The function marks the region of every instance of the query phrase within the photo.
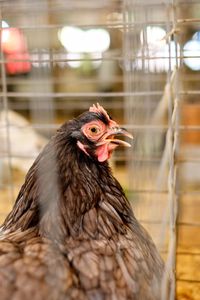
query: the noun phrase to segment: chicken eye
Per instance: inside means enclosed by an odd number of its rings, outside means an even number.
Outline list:
[[[90,131],[92,134],[96,134],[100,132],[100,131],[99,127],[95,126],[91,126],[93,127],[90,127]]]

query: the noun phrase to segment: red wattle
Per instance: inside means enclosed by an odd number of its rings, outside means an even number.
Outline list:
[[[104,144],[104,145],[98,147],[96,151],[96,154],[99,162],[103,162],[107,160],[109,157],[109,155],[108,144]]]
[[[111,155],[113,151],[118,145],[110,143],[108,145],[107,143],[103,145],[98,147],[96,151],[96,154],[99,162],[103,162],[110,158]]]

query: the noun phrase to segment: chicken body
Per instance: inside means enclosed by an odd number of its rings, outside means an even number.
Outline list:
[[[125,299],[136,300],[160,300],[162,279],[164,271],[164,264],[150,237],[136,219],[120,185],[113,176],[107,162],[99,162],[91,155],[77,147],[77,139],[85,146],[85,141],[82,136],[78,134],[83,123],[99,116],[94,114],[84,115],[62,126],[58,132],[50,141],[36,160],[26,176],[25,182],[20,191],[14,206],[1,228],[0,241],[0,300],[22,300],[26,299],[39,300],[49,299],[56,300],[73,299],[84,300],[88,299],[95,300]],[[90,147],[94,146],[88,141]]]

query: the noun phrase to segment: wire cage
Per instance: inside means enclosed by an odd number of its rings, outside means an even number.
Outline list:
[[[71,0],[52,0],[32,1],[16,0],[14,6],[12,0],[0,2],[1,15],[0,102],[0,154],[1,158],[0,171],[0,216],[2,221],[10,209],[24,178],[25,174],[42,148],[61,123],[88,109],[93,103],[100,102],[109,112],[116,119],[135,136],[133,148],[126,151],[117,150],[111,161],[115,175],[122,184],[134,208],[135,215],[150,233],[165,260],[172,279],[172,286],[169,299],[199,299],[200,289],[200,275],[198,267],[200,263],[199,213],[200,203],[200,106],[199,102],[200,50],[200,1],[182,0],[166,0],[161,2],[157,0],[111,0],[107,1]]]

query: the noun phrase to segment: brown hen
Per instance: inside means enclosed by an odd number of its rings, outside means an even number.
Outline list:
[[[70,299],[83,300],[87,299],[96,300],[130,299],[135,300],[161,300],[161,286],[164,269],[164,264],[151,238],[136,219],[120,185],[113,176],[107,162],[113,151],[119,145],[129,146],[129,144],[119,139],[119,134],[131,137],[126,130],[119,127],[117,123],[112,120],[101,106],[97,104],[85,113],[63,125],[51,139],[29,170],[12,210],[1,227],[0,240],[0,300],[7,300],[62,300]]]

